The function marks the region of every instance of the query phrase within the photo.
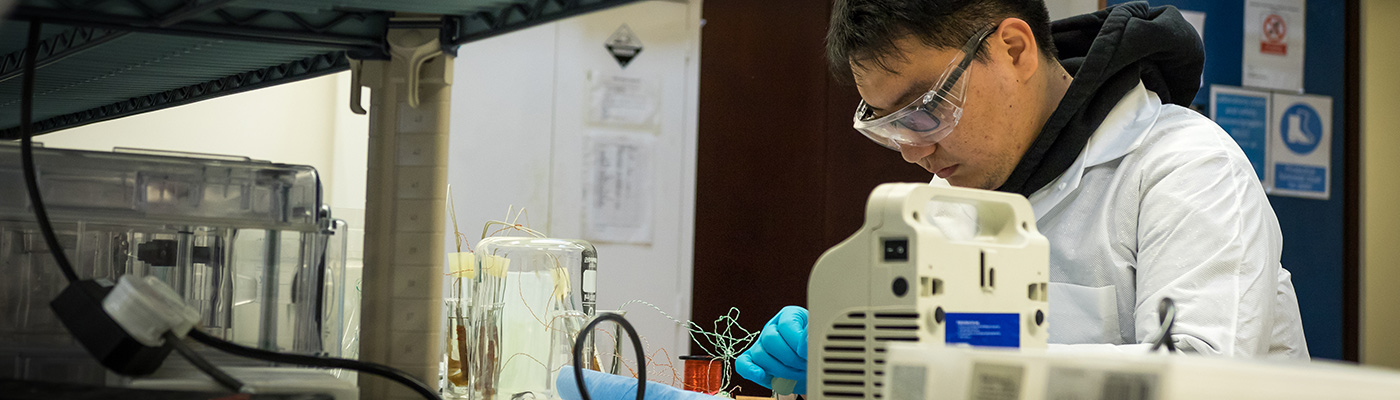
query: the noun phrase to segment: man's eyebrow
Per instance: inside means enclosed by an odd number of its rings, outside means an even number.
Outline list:
[[[917,95],[921,95],[932,89],[933,82],[922,80],[918,80],[910,84],[896,99],[896,104],[889,107],[900,108],[914,101]],[[887,110],[867,103],[871,110],[878,113],[882,113]]]

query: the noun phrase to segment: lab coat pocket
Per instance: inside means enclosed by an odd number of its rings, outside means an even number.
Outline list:
[[[1049,342],[1060,344],[1123,344],[1122,336],[1120,332],[1116,290],[1114,286],[1090,287],[1064,283],[1050,282],[1049,287]]]

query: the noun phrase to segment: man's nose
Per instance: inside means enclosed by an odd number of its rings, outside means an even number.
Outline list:
[[[910,145],[898,145],[899,150],[905,160],[910,163],[917,163],[934,152],[937,145],[920,146]]]

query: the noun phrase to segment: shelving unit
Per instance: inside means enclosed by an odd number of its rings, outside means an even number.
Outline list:
[[[359,359],[390,365],[430,383],[437,382],[441,272],[449,116],[453,60],[459,45],[577,15],[630,3],[634,0],[20,0],[0,26],[0,141],[20,138],[21,74],[30,24],[42,23],[35,63],[34,131],[40,134],[352,69],[352,109],[361,114],[360,87],[372,87],[369,145],[368,187],[395,188],[370,192],[366,200],[365,260]],[[417,398],[415,394],[381,379],[360,376],[360,398]]]
[[[36,133],[44,133],[348,70],[350,59],[384,59],[389,57],[385,36],[389,27],[441,28],[444,51],[452,54],[462,44],[585,13],[629,3],[637,0],[414,0],[392,1],[364,0],[20,0],[0,26],[0,139],[18,139],[20,73],[29,22],[38,21],[44,24],[37,62],[35,112]],[[404,23],[389,22],[394,15],[419,14],[435,16],[433,20]]]

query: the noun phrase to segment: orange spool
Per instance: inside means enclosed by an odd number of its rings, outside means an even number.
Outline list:
[[[684,380],[683,389],[685,390],[710,394],[716,394],[722,389],[721,385],[724,363],[709,356],[698,355],[679,356],[684,362]]]

